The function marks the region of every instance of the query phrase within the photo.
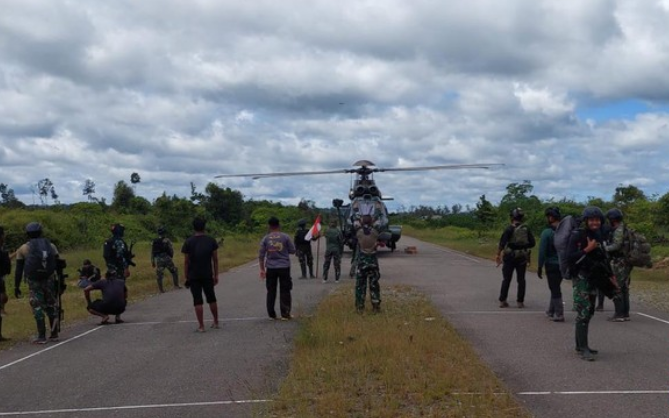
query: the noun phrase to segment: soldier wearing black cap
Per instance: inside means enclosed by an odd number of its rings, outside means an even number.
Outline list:
[[[302,274],[300,279],[306,279],[307,269],[308,268],[310,278],[315,278],[313,271],[313,258],[311,246],[311,241],[304,239],[308,232],[305,219],[300,219],[298,222],[298,228],[294,237],[294,244],[296,248],[296,252],[300,265]]]
[[[517,308],[524,308],[524,301],[526,286],[525,277],[526,269],[530,259],[530,249],[534,247],[536,243],[534,238],[531,232],[523,222],[524,216],[522,209],[517,208],[510,211],[510,217],[511,223],[505,230],[500,239],[496,261],[498,266],[503,263],[502,271],[503,279],[499,297],[500,307],[505,308],[509,306],[507,302],[509,288],[515,270],[518,284],[517,297]]]

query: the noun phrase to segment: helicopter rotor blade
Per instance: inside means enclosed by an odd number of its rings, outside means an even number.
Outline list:
[[[467,164],[449,165],[427,166],[417,167],[395,168],[375,168],[370,170],[376,172],[409,171],[437,170],[462,169],[475,168],[484,169],[488,169],[492,167],[498,166],[502,166],[505,164],[491,163],[489,164]]]
[[[291,176],[312,175],[335,174],[342,174],[356,172],[352,169],[336,169],[338,170],[316,171],[295,172],[275,173],[260,173],[238,174],[232,174],[218,175],[214,178],[235,178],[250,177],[255,180],[256,179],[268,178],[273,177],[284,177]]]

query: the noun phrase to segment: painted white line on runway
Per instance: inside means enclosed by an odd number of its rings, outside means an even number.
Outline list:
[[[133,322],[125,322],[119,326],[125,326],[138,325],[145,325],[168,324],[188,324],[197,323],[197,320],[183,320],[179,321],[155,321]],[[241,317],[239,318],[231,318],[219,319],[219,322],[229,322],[252,321],[264,321],[268,319],[268,317]],[[113,328],[119,327],[117,325]]]
[[[0,370],[2,370],[9,367],[22,362],[36,356],[61,346],[82,337],[100,329],[104,326],[99,326],[95,328],[70,338],[66,340],[50,346],[42,350],[36,352],[7,364],[0,366]]]
[[[440,246],[434,246],[437,247],[437,250],[440,251],[456,255],[466,259],[470,261],[472,261],[476,263],[481,263],[481,260],[465,255],[463,253],[445,248]]]
[[[648,318],[657,321],[667,324],[669,324],[669,321],[658,318],[650,315],[639,312],[634,312],[637,314]]]
[[[538,392],[520,392],[516,395],[650,395],[662,394],[661,395],[669,394],[669,390],[631,390],[627,391],[619,390],[612,390],[608,391],[560,391]]]
[[[501,315],[533,314],[535,315],[540,313],[545,315],[545,311],[539,310],[515,309],[511,308],[510,310],[481,311],[448,311],[444,312],[444,315],[486,315],[488,314]]]
[[[126,410],[139,409],[162,408],[194,407],[201,406],[234,405],[261,403],[271,402],[271,400],[264,400],[249,400],[227,401],[199,402],[163,404],[141,405],[135,405],[111,407],[101,407],[79,408],[65,409],[43,410],[27,411],[5,412],[0,412],[0,416],[13,416],[32,415],[55,414],[82,412],[94,412],[105,411]]]

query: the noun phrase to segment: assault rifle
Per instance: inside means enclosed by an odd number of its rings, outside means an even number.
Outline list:
[[[67,287],[65,279],[69,276],[63,272],[67,265],[66,260],[57,257],[56,262],[56,275],[57,273],[56,284],[57,299],[56,308],[56,320],[53,322],[51,332],[54,333],[60,333],[62,321],[64,320],[64,310],[62,306],[62,295],[65,291]]]
[[[133,248],[135,244],[135,240],[131,240],[129,247],[126,248],[123,255],[128,265],[131,266],[135,267],[137,265],[136,264],[133,260],[134,257],[135,259],[135,255],[133,252]]]

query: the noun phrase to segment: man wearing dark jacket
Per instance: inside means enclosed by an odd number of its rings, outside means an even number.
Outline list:
[[[510,284],[515,270],[518,285],[517,294],[517,308],[525,308],[524,301],[526,288],[525,275],[527,266],[530,260],[530,249],[534,247],[536,243],[535,239],[527,226],[522,223],[524,216],[522,209],[517,208],[510,211],[510,217],[511,223],[505,230],[500,238],[496,260],[498,266],[503,263],[502,272],[503,276],[503,280],[499,296],[500,308],[508,308],[507,300]]]

